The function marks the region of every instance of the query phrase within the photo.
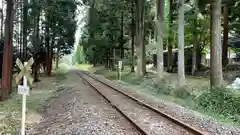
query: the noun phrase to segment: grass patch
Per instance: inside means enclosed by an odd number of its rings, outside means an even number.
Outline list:
[[[38,110],[44,105],[50,101],[56,94],[55,94],[58,89],[60,89],[63,79],[60,81],[56,81],[55,77],[50,77],[52,78],[44,78],[38,85],[40,86],[37,86],[31,90],[30,94],[31,95],[27,97],[27,111],[26,118],[27,116],[26,123],[29,125],[35,123],[41,119],[41,114],[39,114]],[[16,89],[15,91],[12,95],[12,98],[8,100],[1,102],[0,103],[0,134],[16,134],[17,129],[20,129],[21,118],[21,114],[22,96],[17,94]]]
[[[80,64],[76,66],[80,68],[83,70],[90,70],[88,69],[93,67],[93,65],[87,64],[86,64]]]
[[[93,65],[89,64],[78,64],[74,65],[74,66],[84,71],[95,72],[97,70],[95,66],[94,68]]]

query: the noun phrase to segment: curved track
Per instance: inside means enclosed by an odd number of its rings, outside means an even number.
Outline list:
[[[158,134],[156,130],[159,128],[157,127],[156,127],[149,129],[149,125],[153,125],[152,122],[155,124],[154,122],[159,123],[167,123],[166,125],[173,129],[169,131],[173,133],[166,133],[169,134],[173,134],[186,135],[184,134],[193,135],[208,135],[208,133],[205,133],[194,128],[172,117],[167,114],[162,112],[147,104],[142,102],[135,98],[129,95],[128,95],[109,84],[101,80],[95,76],[90,74],[86,72],[79,72],[81,73],[76,73],[85,81],[95,90],[110,103],[111,103],[113,107],[123,115],[136,129],[144,135],[153,134]],[[120,107],[124,105],[120,105],[125,103],[125,106],[133,106],[130,108],[133,108],[138,111],[143,115],[144,113],[148,114],[143,116],[146,116],[151,117],[150,122],[151,123],[146,124],[140,121],[141,120],[137,120],[130,114],[132,113],[128,113],[130,109],[126,109],[126,107]],[[149,131],[152,129],[154,131]],[[143,121],[146,119],[142,119]],[[122,102],[125,101],[126,103]],[[122,98],[117,98],[120,97]]]

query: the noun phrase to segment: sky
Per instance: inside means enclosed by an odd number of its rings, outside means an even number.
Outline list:
[[[0,7],[2,10],[3,4],[2,5],[3,1],[5,3],[7,2],[4,0],[0,0]],[[5,4],[4,7],[4,11],[6,7],[6,6]],[[5,11],[4,14],[5,16]]]
[[[87,12],[86,8],[85,8],[82,6],[78,6],[77,11],[78,9],[77,13],[78,11],[76,19],[78,20],[78,22],[77,27],[78,25],[77,30],[75,34],[75,45],[74,43],[75,48],[75,50],[79,42],[81,34],[82,33],[81,28],[84,26],[85,22],[81,20],[85,17],[85,16]]]

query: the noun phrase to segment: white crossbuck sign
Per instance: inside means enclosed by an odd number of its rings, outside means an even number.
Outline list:
[[[24,66],[22,63],[18,58],[16,62],[16,63],[20,69],[21,70],[19,74],[16,77],[16,83],[18,84],[23,77],[23,85],[18,85],[18,94],[21,94],[22,96],[22,114],[21,131],[21,135],[25,135],[25,129],[26,113],[26,96],[29,95],[29,89],[30,89],[27,84],[27,80],[29,83],[30,84],[32,84],[33,80],[29,72],[30,68],[31,70],[31,65],[32,65],[34,61],[33,62],[33,58],[31,58],[28,62],[24,62]]]
[[[33,79],[30,74],[29,71],[31,68],[31,66],[34,62],[33,58],[30,58],[29,61],[24,63],[24,66],[23,63],[19,60],[21,59],[17,59],[16,62],[17,65],[21,71],[20,72],[16,77],[15,80],[16,78],[16,83],[18,84],[23,77],[24,76],[26,76],[29,83],[30,84],[32,84],[33,80]]]

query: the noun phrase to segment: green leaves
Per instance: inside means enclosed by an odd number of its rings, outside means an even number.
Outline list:
[[[85,62],[85,55],[83,50],[83,46],[79,45],[78,44],[77,49],[74,55],[74,59],[77,64],[84,64]]]
[[[50,26],[51,36],[56,36],[51,38],[54,40],[56,40],[54,46],[52,47],[57,47],[61,49],[60,52],[62,54],[67,54],[71,53],[71,49],[73,49],[74,42],[75,42],[74,38],[77,25],[76,26],[75,13],[77,4],[75,0],[48,0],[49,5],[46,5],[45,11],[49,13],[50,13],[49,16],[50,20],[46,20],[49,21],[51,25]]]
[[[226,116],[230,116],[232,119],[232,115],[233,116],[240,113],[240,98],[239,93],[236,93],[230,90],[231,89],[220,88],[216,88],[214,89],[205,91],[204,93],[199,96],[196,100],[199,106],[204,109],[206,110],[210,110],[215,111],[213,112]]]

